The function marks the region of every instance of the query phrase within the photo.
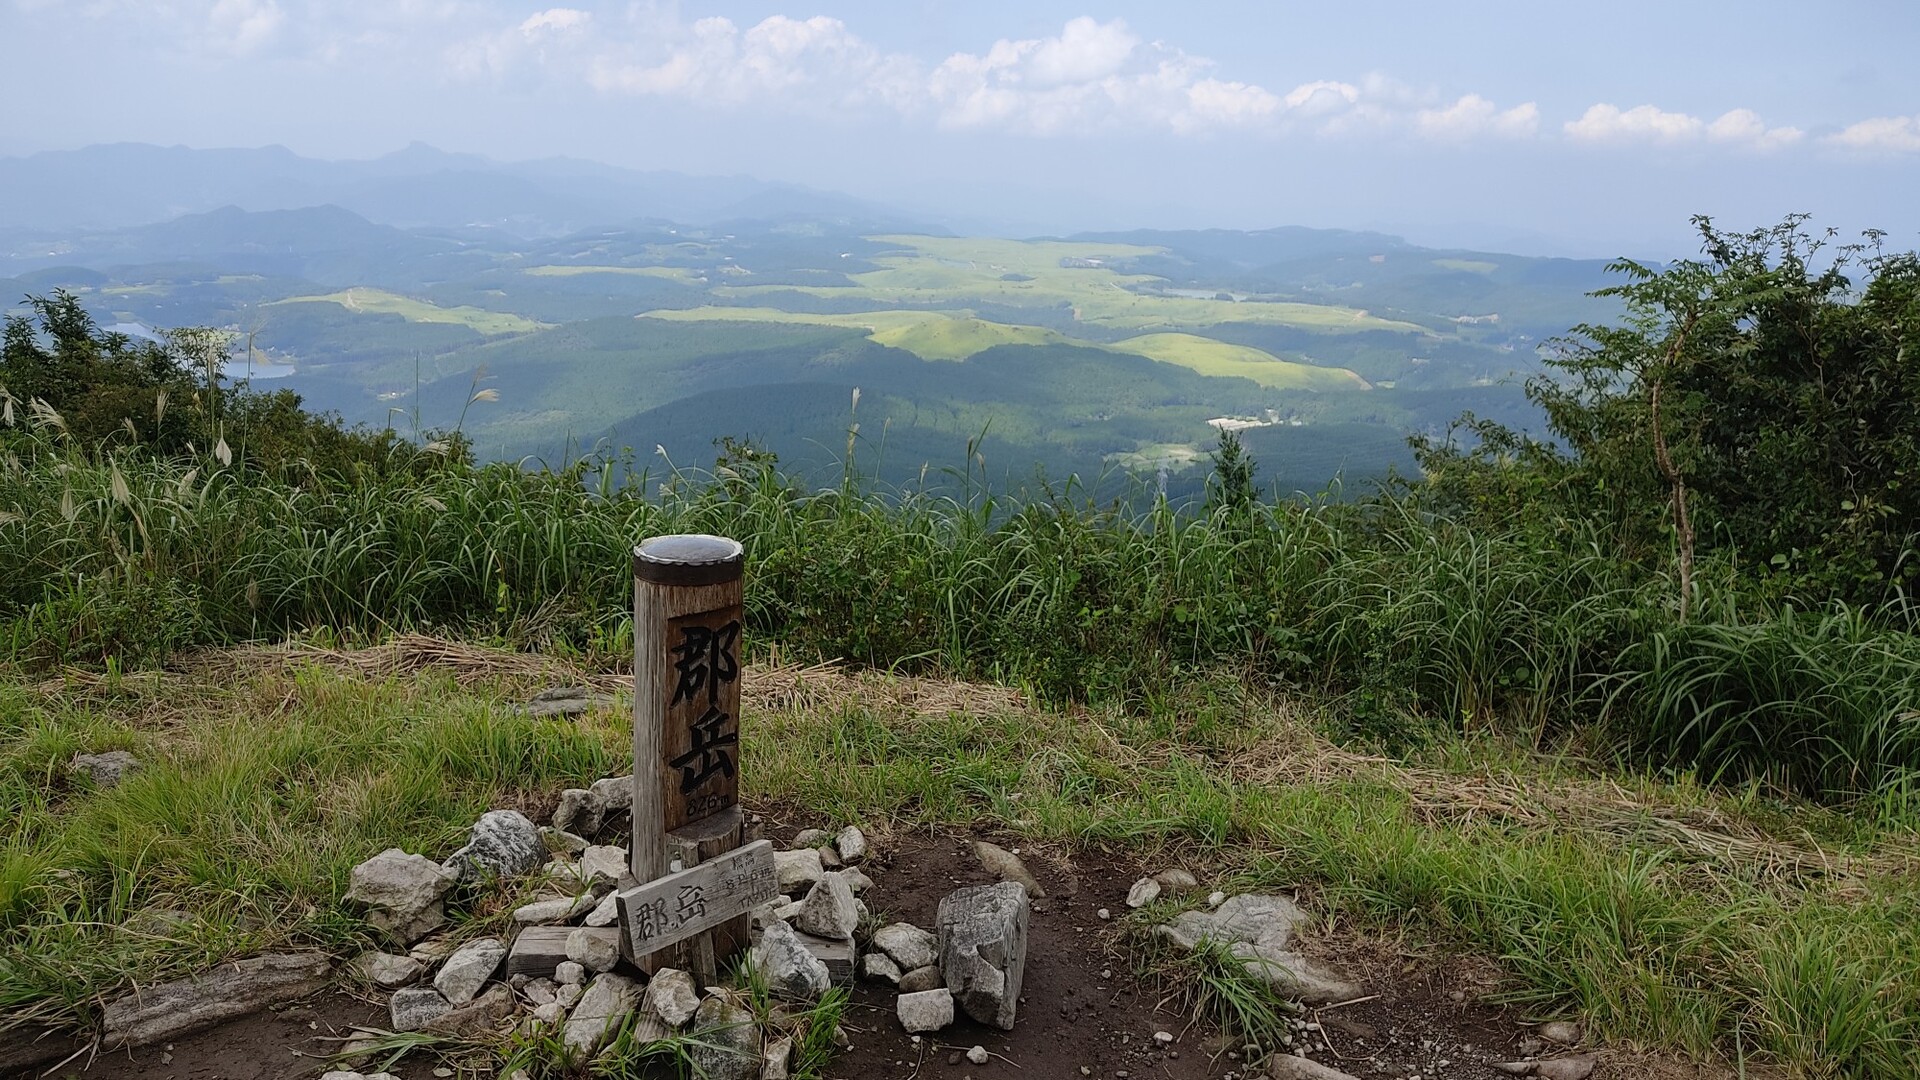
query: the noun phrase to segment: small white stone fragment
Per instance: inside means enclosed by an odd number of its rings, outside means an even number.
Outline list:
[[[584,928],[574,930],[567,939],[566,950],[569,961],[578,963],[587,969],[596,972],[610,971],[617,965],[620,955],[617,939],[612,935]]]
[[[557,965],[554,976],[554,980],[563,986],[578,986],[584,984],[586,977],[586,972],[583,965],[575,961],[569,960]]]
[[[967,1060],[976,1065],[985,1065],[989,1059],[989,1054],[982,1045],[975,1045],[966,1052]]]
[[[1127,906],[1137,909],[1153,902],[1161,895],[1161,885],[1151,878],[1141,878],[1130,887],[1126,899]]]
[[[867,851],[867,842],[863,833],[858,827],[850,825],[840,831],[835,840],[835,846],[841,859],[848,864],[858,863],[865,858]]]

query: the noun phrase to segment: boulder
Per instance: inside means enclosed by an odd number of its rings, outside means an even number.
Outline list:
[[[1017,883],[1024,887],[1028,896],[1034,899],[1046,898],[1046,892],[1017,855],[991,843],[975,840],[972,845],[974,852],[982,867],[1003,881]]]
[[[862,831],[856,826],[849,825],[841,830],[835,838],[835,847],[842,861],[849,865],[859,863],[865,858],[867,851],[867,841]]]
[[[547,851],[537,827],[519,811],[503,810],[484,813],[471,829],[469,843],[454,853],[443,865],[463,883],[481,882],[491,878],[511,878],[533,873],[546,862]]]
[[[697,1037],[685,1047],[695,1075],[710,1080],[755,1080],[761,1075],[762,1059],[761,1037],[752,1011],[716,995],[703,1001],[698,1008],[693,1026]]]
[[[817,849],[804,848],[800,850],[774,853],[776,875],[780,891],[789,895],[803,892],[819,881],[824,871]]]
[[[144,987],[107,1005],[103,1011],[101,1046],[108,1049],[144,1046],[306,996],[328,985],[332,972],[330,959],[322,953],[304,952],[263,955],[223,964],[191,977]]]
[[[581,964],[585,969],[595,972],[604,972],[612,970],[620,960],[618,936],[596,928],[581,928],[575,930],[567,939],[566,952],[568,960]]]
[[[935,935],[911,924],[902,922],[889,925],[875,932],[871,944],[892,959],[903,972],[936,964],[939,957],[939,942]]]
[[[422,963],[409,956],[400,956],[372,950],[360,954],[350,964],[349,969],[355,976],[380,989],[391,990],[413,983],[426,968]]]
[[[444,896],[456,879],[454,874],[423,856],[409,854],[398,848],[390,848],[357,865],[350,873],[350,888],[344,899],[367,907],[366,922],[401,944],[410,944],[445,923]]]
[[[669,1027],[677,1031],[693,1019],[700,1004],[700,995],[691,974],[685,971],[671,968],[663,968],[654,974],[646,989],[642,1007],[657,1017]]]
[[[408,1032],[422,1029],[430,1022],[453,1011],[454,1006],[437,991],[429,987],[411,987],[396,991],[390,1001],[390,1023],[394,1032]]]
[[[569,1059],[577,1063],[585,1061],[601,1048],[617,1031],[625,1015],[632,1011],[639,999],[639,986],[626,977],[609,973],[602,973],[594,977],[566,1022],[562,1032],[562,1042]]]
[[[141,767],[141,763],[130,751],[114,750],[96,754],[75,754],[68,766],[73,772],[84,774],[96,785],[102,788],[112,787],[118,784],[130,773]]]
[[[825,872],[809,891],[793,921],[794,928],[805,933],[832,940],[850,939],[858,925],[858,913],[851,890],[839,872]]]
[[[865,979],[897,986],[903,974],[899,966],[883,952],[871,951],[862,955],[860,959],[860,974]]]
[[[896,1002],[896,1013],[904,1029],[912,1035],[934,1032],[952,1024],[955,1018],[954,998],[949,990],[943,987],[922,992],[901,994]]]
[[[775,922],[767,927],[749,952],[749,963],[775,994],[796,999],[814,999],[825,993],[832,985],[827,966],[808,949],[793,929],[784,922]]]
[[[578,835],[585,838],[591,838],[600,831],[607,809],[604,796],[589,789],[570,788],[563,790],[551,820],[553,828]]]
[[[524,925],[546,925],[565,922],[597,905],[596,899],[590,892],[570,897],[559,897],[533,902],[515,909],[512,917],[515,922]]]
[[[938,951],[947,987],[970,1017],[1006,1030],[1013,1030],[1023,976],[1030,905],[1026,889],[1017,882],[1003,882],[990,886],[974,886],[957,890],[941,900],[938,909]]]
[[[458,1006],[471,1001],[499,967],[508,952],[506,945],[496,938],[487,937],[469,941],[449,956],[433,980],[434,987],[452,1004]]]

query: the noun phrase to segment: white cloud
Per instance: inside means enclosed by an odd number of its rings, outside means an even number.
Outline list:
[[[1359,101],[1360,91],[1356,86],[1344,82],[1321,80],[1300,85],[1287,93],[1283,100],[1288,109],[1310,116],[1325,115],[1345,109]]]
[[[1767,127],[1757,113],[1745,108],[1730,110],[1707,126],[1708,139],[1718,142],[1736,144],[1760,150],[1774,150],[1796,143],[1803,138],[1804,132],[1794,127]]]
[[[1577,140],[1591,142],[1650,141],[1670,143],[1695,139],[1701,134],[1705,126],[1697,117],[1682,113],[1664,111],[1652,105],[1641,105],[1624,111],[1613,105],[1604,103],[1590,106],[1580,119],[1563,124],[1567,134]]]
[[[529,38],[536,37],[544,33],[561,33],[582,29],[591,19],[591,13],[577,9],[555,7],[532,15],[522,22],[518,28],[521,34]]]
[[[1843,148],[1865,151],[1920,152],[1920,116],[1873,117],[1855,123],[1835,134],[1827,137],[1826,142]]]
[[[1448,141],[1461,141],[1486,136],[1509,138],[1530,137],[1538,131],[1539,111],[1536,103],[1528,102],[1502,111],[1493,102],[1476,94],[1467,94],[1445,108],[1419,110],[1414,117],[1416,130],[1425,137]]]
[[[788,105],[839,103],[864,95],[868,79],[885,74],[887,59],[850,32],[840,20],[818,15],[801,21],[776,14],[743,31],[726,17],[706,17],[695,22],[667,46],[663,55],[637,58],[635,49],[600,54],[588,67],[588,80],[601,91],[648,95],[680,96],[713,103],[737,104],[759,99],[780,101]]]
[[[275,0],[216,0],[207,15],[208,42],[218,50],[238,55],[250,54],[270,43],[284,22],[284,15]]]

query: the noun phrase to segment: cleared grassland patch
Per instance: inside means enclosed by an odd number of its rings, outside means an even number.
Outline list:
[[[1008,831],[1063,852],[1094,843],[1152,858],[1165,846],[1225,884],[1300,886],[1339,923],[1500,958],[1509,999],[1540,1013],[1578,1012],[1599,1035],[1713,1057],[1742,1050],[1811,1078],[1905,1076],[1920,1068],[1920,901],[1908,884],[1917,864],[1912,832],[1846,821],[1813,806],[1606,771],[1575,757],[1548,757],[1490,738],[1447,742],[1404,761],[1343,749],[1320,735],[1310,707],[1252,696],[1232,682],[1198,675],[1149,709],[1042,710],[1000,687],[811,667],[752,665],[746,676],[741,777],[748,800],[793,820],[863,823],[882,847],[892,832],[933,826]],[[512,805],[540,817],[561,789],[626,768],[629,720],[620,704],[567,723],[516,717],[510,704],[559,681],[623,690],[626,679],[559,660],[424,638],[402,638],[372,649],[254,648],[211,654],[174,675],[70,676],[46,685],[0,676],[0,1015],[79,1018],[100,997],[247,951],[299,942],[349,952],[370,939],[340,898],[353,863],[391,844],[442,857],[481,810]],[[132,748],[149,766],[109,791],[66,778],[72,752]],[[120,929],[137,911],[178,907],[192,918],[159,937]],[[478,912],[474,932],[502,916],[505,898]]]
[[[355,287],[331,294],[293,297],[270,302],[267,306],[301,303],[335,303],[355,313],[393,314],[412,322],[451,324],[465,326],[487,336],[526,333],[546,328],[548,324],[539,323],[511,313],[496,312],[469,306],[441,307],[428,302],[373,288]]]
[[[866,331],[871,339],[880,344],[902,349],[929,360],[960,360],[999,345],[1081,344],[1096,347],[1041,327],[997,323],[960,312],[896,310],[840,314],[786,312],[777,308],[707,306],[693,309],[663,309],[644,313],[641,317],[675,321],[739,321],[831,326]]]
[[[1336,390],[1370,390],[1370,385],[1356,373],[1343,368],[1324,367],[1285,360],[1257,348],[1226,343],[1192,334],[1180,333],[1158,333],[1127,339],[1107,347],[1186,367],[1204,375],[1248,378],[1264,386],[1285,389]]]

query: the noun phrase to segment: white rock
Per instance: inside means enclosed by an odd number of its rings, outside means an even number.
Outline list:
[[[511,878],[531,873],[540,868],[547,858],[546,846],[536,826],[519,811],[505,810],[484,813],[471,830],[469,843],[451,856],[443,865],[463,882],[483,881],[489,878]]]
[[[1198,889],[1200,884],[1192,873],[1182,868],[1170,868],[1153,875],[1153,880],[1160,886],[1162,895],[1173,896],[1180,896]]]
[[[562,1042],[569,1058],[577,1063],[589,1058],[618,1030],[622,1018],[633,1009],[639,998],[640,989],[632,980],[619,975],[603,973],[596,976],[582,995],[565,1024],[562,1034]]]
[[[1225,892],[1216,890],[1208,895],[1207,903],[1210,908],[1217,908],[1228,898]]]
[[[844,879],[853,893],[857,896],[872,888],[874,881],[862,870],[856,867],[846,869],[841,872]]]
[[[507,947],[496,938],[481,938],[465,943],[448,958],[433,981],[434,988],[452,1004],[460,1005],[471,1001],[490,978],[507,954]]]
[[[1579,1024],[1566,1021],[1551,1021],[1540,1024],[1536,1029],[1536,1034],[1549,1042],[1565,1046],[1575,1046],[1581,1041],[1582,1031]]]
[[[1161,893],[1161,884],[1152,878],[1142,878],[1135,882],[1128,891],[1126,902],[1130,908],[1138,909],[1157,900]]]
[[[934,964],[904,972],[897,985],[899,991],[903,993],[919,992],[943,986],[944,980],[940,969]]]
[[[680,1029],[693,1019],[700,1004],[700,994],[690,973],[678,969],[661,968],[648,984],[642,1006],[658,1017],[672,1029]]]
[[[867,852],[867,842],[863,832],[856,826],[849,825],[838,833],[835,839],[835,847],[841,859],[848,864],[854,864],[863,860]]]
[[[410,984],[417,979],[424,969],[424,965],[410,956],[401,956],[370,950],[357,956],[350,966],[353,973],[376,987],[389,990]]]
[[[875,932],[872,939],[872,947],[884,953],[896,963],[903,972],[935,964],[938,959],[938,941],[935,935],[914,925],[902,922],[889,925]]]
[[[562,986],[572,985],[576,986],[584,984],[586,977],[585,966],[570,960],[557,965],[554,976],[554,981]]]
[[[945,987],[923,992],[903,994],[897,999],[896,1011],[903,1028],[909,1033],[917,1034],[937,1031],[953,1023],[955,1016],[954,998]]]
[[[989,1055],[983,1046],[975,1045],[966,1052],[967,1060],[976,1065],[985,1065],[989,1059]]]
[[[819,881],[824,871],[817,849],[805,848],[787,852],[776,852],[774,856],[778,886],[781,892],[790,894],[797,893],[810,888]]]
[[[454,875],[423,856],[409,854],[398,848],[390,848],[354,867],[350,874],[351,886],[345,899],[367,906],[367,923],[403,944],[418,940],[445,922],[443,897],[456,880]]]
[[[798,831],[793,839],[791,846],[794,850],[805,848],[814,848],[828,841],[829,835],[825,830],[814,828]]]
[[[1182,911],[1171,923],[1155,928],[1155,935],[1183,949],[1194,950],[1203,940],[1225,945],[1245,965],[1247,972],[1266,981],[1287,996],[1312,1004],[1360,997],[1363,991],[1356,985],[1290,949],[1292,933],[1310,918],[1288,897],[1245,893],[1224,900],[1214,911]]]
[[[1096,911],[1096,915],[1100,920],[1105,921],[1110,920],[1111,914],[1110,909],[1102,907]]]
[[[571,1009],[580,999],[584,991],[584,985],[580,983],[560,984],[555,993],[555,999],[564,1009]]]
[[[1538,1063],[1535,1069],[1535,1076],[1545,1080],[1585,1080],[1593,1074],[1597,1063],[1593,1057],[1583,1055],[1544,1060]]]
[[[539,1006],[553,1002],[556,998],[557,985],[551,978],[530,979],[520,987],[520,993],[532,1006]]]
[[[590,844],[587,840],[573,833],[543,825],[539,830],[543,839],[550,847],[564,852],[570,855],[577,855],[585,851]]]
[[[618,920],[617,892],[608,892],[582,922],[589,927],[605,927],[614,925]]]
[[[1024,971],[1030,906],[1026,889],[1017,882],[1004,882],[994,885],[962,888],[941,899],[937,914],[941,970],[960,1007],[975,1020],[1007,1030],[1014,1028]]]
[[[575,833],[586,838],[592,838],[599,830],[607,809],[604,797],[588,789],[566,789],[562,793],[551,821],[553,828]]]
[[[612,935],[581,927],[568,936],[566,947],[566,953],[569,961],[577,963],[594,972],[604,972],[612,970],[620,960],[618,940]]]
[[[515,922],[525,925],[544,925],[562,923],[596,906],[596,900],[589,892],[573,897],[563,897],[529,903],[514,910],[512,918]]]
[[[790,1076],[789,1062],[794,1040],[789,1036],[783,1036],[778,1038],[768,1039],[764,1045],[761,1068],[759,1080],[789,1080]]]
[[[588,848],[580,858],[580,873],[589,884],[605,883],[616,884],[629,870],[627,848],[614,845],[596,845]]]
[[[899,966],[883,952],[870,951],[860,956],[861,976],[871,981],[882,982],[897,986],[903,974]]]
[[[558,1026],[566,1017],[566,1008],[556,1000],[535,1006],[530,1012],[531,1018],[541,1024],[547,1026]]]
[[[749,962],[775,993],[791,998],[804,999],[817,998],[829,989],[831,982],[827,966],[809,951],[792,928],[783,922],[775,922],[767,927],[749,953]]]
[[[633,779],[631,775],[598,779],[588,789],[601,798],[608,814],[630,810],[633,796]]]
[[[841,875],[836,872],[826,872],[809,891],[793,921],[795,929],[824,938],[839,940],[851,938],[858,925],[858,915],[853,894]]]

